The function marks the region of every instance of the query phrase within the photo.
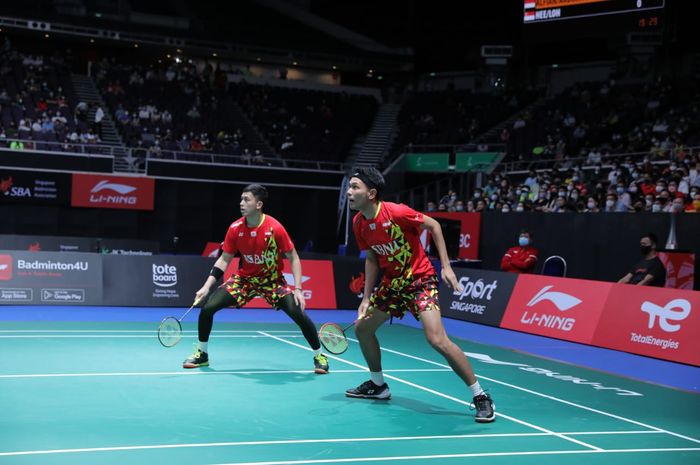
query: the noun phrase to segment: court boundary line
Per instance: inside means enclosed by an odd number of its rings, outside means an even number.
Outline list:
[[[314,372],[308,369],[302,370],[262,370],[258,371],[246,370],[242,371],[238,370],[214,371],[182,371],[184,370],[169,372],[114,372],[70,373],[12,374],[0,375],[0,379],[54,378],[67,377],[106,377],[113,376],[117,377],[136,376],[147,376],[172,375],[181,376],[239,374],[302,374],[315,375]],[[429,369],[402,369],[386,370],[389,372],[447,372],[452,370],[441,368]],[[363,373],[367,370],[355,369],[357,370],[334,370],[333,373]]]
[[[529,427],[536,430],[550,434],[564,440],[586,447],[593,450],[602,450],[601,448],[554,432],[545,428],[533,424],[502,413],[495,412],[496,415],[519,424]],[[424,391],[473,408],[474,407],[471,403],[426,387],[397,377],[392,375],[386,375],[386,377],[396,381]],[[266,334],[271,338],[308,351],[312,351],[309,347],[303,346],[294,342],[283,339],[280,337],[260,331],[261,334]],[[338,357],[326,354],[330,358],[369,371],[366,367],[351,361]]]
[[[310,464],[333,463],[345,463],[375,461],[421,460],[479,457],[522,456],[553,455],[572,454],[594,454],[617,453],[642,453],[655,452],[684,451],[700,451],[700,448],[692,448],[674,449],[659,448],[655,449],[621,449],[599,450],[582,450],[538,451],[478,453],[449,454],[413,456],[362,457],[358,458],[326,459],[297,460],[285,461],[245,462],[232,462],[212,464],[210,465],[295,465]]]
[[[570,401],[546,394],[535,391],[519,386],[492,378],[479,375],[478,377],[495,383],[531,394],[578,408],[596,413],[647,428],[658,431],[683,439],[700,444],[700,440],[664,429],[647,424],[639,421],[587,406]],[[445,368],[451,368],[447,365],[437,362],[408,354],[388,348],[382,347],[381,350],[405,357],[421,361]],[[357,343],[356,339],[347,338]]]
[[[512,437],[531,437],[552,436],[548,433],[540,432],[538,433],[497,433],[487,434],[483,433],[456,435],[417,436],[383,437],[339,438],[254,441],[217,442],[209,443],[158,444],[152,445],[103,447],[23,451],[0,452],[0,456],[42,455],[68,453],[101,452],[141,450],[212,447],[234,447],[243,446],[303,444],[330,443],[363,442],[406,441],[446,439],[474,439]],[[659,432],[643,430],[645,431],[610,431],[606,432],[586,431],[562,433],[573,435],[605,435],[628,434],[662,434]]]

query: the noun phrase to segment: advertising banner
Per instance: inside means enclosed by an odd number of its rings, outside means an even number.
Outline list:
[[[72,178],[72,187],[71,206],[76,207],[110,208],[119,209],[154,210],[155,179],[146,177],[134,177],[73,173]]]
[[[0,169],[0,204],[31,204],[54,205],[68,205],[70,197],[70,178],[68,174],[31,171]]]
[[[116,255],[101,255],[104,267],[104,301],[101,305],[128,306],[189,307],[193,301],[195,293],[203,284],[215,260],[195,256],[162,256],[158,255],[148,256],[122,256]]]
[[[619,284],[615,284],[606,303],[592,342],[596,345],[647,356],[700,366],[700,292],[663,288]]]
[[[479,243],[481,224],[481,214],[472,212],[468,213],[464,212],[426,212],[424,213],[434,218],[441,218],[457,220],[461,221],[461,231],[459,239],[459,259],[466,259],[475,260],[479,258]]]
[[[665,251],[663,252],[658,252],[658,256],[666,269],[667,273],[667,277],[665,287],[670,288],[693,290],[694,286],[695,258],[695,253],[675,252]]]
[[[44,252],[40,253],[16,251],[0,251],[0,304],[17,305],[102,305],[102,264],[100,255],[85,253]]]
[[[92,252],[96,251],[96,244],[95,239],[82,237],[58,236],[11,235],[0,235],[0,249],[39,252]]]
[[[365,281],[364,264],[366,260],[354,257],[334,257],[333,262],[337,309],[357,309],[363,297]]]
[[[590,344],[607,298],[613,283],[520,274],[501,323],[501,327],[534,334],[583,343]]]
[[[454,270],[462,290],[460,291],[450,289],[445,283],[441,282],[439,295],[441,311],[443,315],[451,318],[494,326],[499,326],[517,279],[517,275],[512,273],[498,272],[475,269],[455,268]]]
[[[301,259],[302,271],[302,283],[303,293],[306,303],[306,308],[315,309],[336,309],[336,299],[333,274],[333,266],[331,260],[315,260]],[[295,285],[294,280],[289,261],[284,259],[284,276],[287,283],[291,286]],[[271,308],[262,298],[254,298],[244,307],[249,308]],[[239,258],[234,258],[230,263],[224,275],[224,281],[239,268]]]

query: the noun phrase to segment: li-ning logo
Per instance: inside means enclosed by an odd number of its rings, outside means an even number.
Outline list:
[[[90,191],[89,202],[94,203],[121,204],[126,204],[135,205],[137,202],[137,197],[134,195],[125,195],[132,193],[137,189],[136,187],[122,184],[112,183],[106,180],[102,180],[95,185]],[[110,190],[119,195],[114,195],[99,193],[104,190]]]
[[[659,327],[664,331],[669,332],[676,332],[681,328],[681,324],[671,324],[668,320],[678,321],[683,320],[688,317],[691,311],[691,305],[686,299],[674,299],[662,307],[648,301],[643,302],[641,306],[641,310],[649,314],[648,328],[652,329],[658,316]],[[680,311],[675,311],[675,309],[680,309]]]
[[[553,286],[550,285],[543,288],[528,302],[527,306],[532,307],[542,301],[547,300],[551,302],[561,311],[566,311],[581,303],[581,300],[571,295],[560,292],[548,292]]]
[[[560,311],[565,311],[574,307],[583,301],[571,295],[561,292],[549,291],[553,286],[544,286],[528,303],[526,307],[532,307],[543,301],[550,301]],[[521,317],[521,323],[557,329],[568,332],[572,329],[576,321],[574,318],[567,318],[556,315],[550,315],[534,313],[530,316],[526,310]]]
[[[109,189],[123,195],[133,192],[136,188],[132,186],[120,184],[113,183],[109,183],[106,179],[97,183],[91,190],[92,193],[96,193],[106,189]]]

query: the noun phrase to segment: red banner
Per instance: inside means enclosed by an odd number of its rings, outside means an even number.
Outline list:
[[[535,275],[520,275],[517,281],[501,323],[500,327],[556,338],[589,344],[592,339],[607,297],[612,287],[611,283]]]
[[[592,343],[596,345],[652,357],[675,361],[700,366],[700,292],[619,284],[615,284],[607,301]]]
[[[466,259],[475,260],[479,258],[478,253],[479,246],[480,228],[481,214],[472,212],[468,213],[464,212],[425,212],[425,214],[435,218],[442,218],[454,220],[459,220],[461,223],[461,229],[459,243],[459,259]]]
[[[336,305],[335,288],[332,261],[328,260],[301,260],[302,268],[302,286],[307,308],[316,309],[335,309]],[[261,298],[253,298],[244,308],[270,308],[270,306]],[[287,282],[290,286],[294,286],[294,281],[289,262],[286,258],[284,261],[284,275]],[[224,275],[225,280],[233,274],[239,267],[239,258],[234,258],[230,263]]]
[[[72,185],[71,206],[78,207],[110,208],[119,209],[154,210],[154,198],[155,182],[153,178],[86,174],[73,173],[72,178]]]
[[[670,288],[693,290],[694,284],[695,254],[691,253],[675,252],[659,252],[658,255],[667,271],[667,275],[665,287]]]

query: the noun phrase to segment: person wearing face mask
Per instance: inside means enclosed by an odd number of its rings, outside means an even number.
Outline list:
[[[457,200],[455,204],[454,208],[456,212],[464,212],[465,210],[465,206],[463,201],[459,200]]]
[[[518,273],[532,273],[536,267],[539,251],[532,246],[532,234],[527,230],[521,230],[518,240],[518,246],[509,248],[501,260],[501,269],[504,271]]]
[[[648,233],[640,238],[640,251],[644,258],[634,266],[631,271],[619,280],[619,283],[646,286],[664,287],[666,280],[666,269],[656,253],[658,238],[654,233]]]
[[[688,213],[700,213],[700,190],[692,190],[690,195],[691,203],[690,201],[684,210]]]
[[[586,208],[583,212],[592,213],[596,213],[600,211],[597,200],[593,197],[589,197],[587,201]]]

